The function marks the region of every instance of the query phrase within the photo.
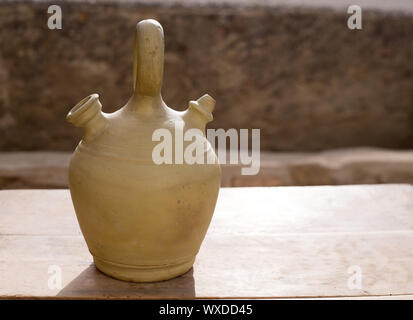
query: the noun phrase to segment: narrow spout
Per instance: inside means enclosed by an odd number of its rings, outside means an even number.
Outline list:
[[[204,131],[207,123],[213,120],[212,110],[213,112],[215,105],[215,101],[210,95],[206,94],[202,96],[202,97],[195,101],[190,101],[188,109],[184,111],[183,118],[186,124],[190,127],[196,128]]]
[[[72,108],[69,112],[66,117],[67,121],[73,124],[78,127],[82,127],[84,129],[84,133],[83,140],[86,142],[90,142],[101,133],[106,128],[107,124],[107,120],[104,114],[101,110],[102,106],[99,100],[99,94],[92,94],[83,99]]]

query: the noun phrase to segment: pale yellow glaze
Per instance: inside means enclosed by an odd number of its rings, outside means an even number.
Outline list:
[[[135,40],[134,65],[134,93],[126,105],[116,112],[108,114],[102,112],[98,94],[93,94],[79,102],[67,115],[67,121],[84,128],[84,135],[71,159],[69,173],[69,185],[74,206],[81,229],[97,267],[106,274],[119,279],[140,282],[154,281],[170,279],[188,271],[192,266],[208,228],[213,214],[220,185],[220,168],[214,151],[205,137],[205,124],[212,120],[212,111],[216,102],[207,94],[196,101],[190,101],[187,111],[179,112],[168,107],[163,101],[161,95],[163,72],[164,43],[162,26],[156,20],[144,20],[137,24]],[[152,150],[160,142],[152,140],[152,133],[159,128],[165,128],[174,133],[175,123],[181,123],[185,129],[198,128],[202,130],[209,164],[155,164],[152,159]]]

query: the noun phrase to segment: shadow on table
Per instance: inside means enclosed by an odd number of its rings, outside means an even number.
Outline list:
[[[105,275],[96,268],[94,264],[91,264],[57,294],[57,297],[66,298],[89,298],[93,299],[98,298],[106,299],[129,298],[134,299],[138,298],[151,299],[174,298],[180,299],[181,298],[190,299],[195,297],[195,284],[192,268],[186,273],[176,278],[170,280],[150,283],[136,283],[117,280]]]

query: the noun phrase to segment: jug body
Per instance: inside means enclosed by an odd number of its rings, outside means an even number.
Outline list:
[[[165,280],[178,276],[191,268],[209,226],[215,207],[220,185],[220,167],[214,151],[205,136],[205,124],[212,119],[213,99],[207,95],[191,103],[187,111],[179,112],[167,107],[160,96],[159,74],[163,70],[157,66],[152,70],[145,70],[143,63],[147,58],[144,54],[147,49],[140,41],[144,38],[152,39],[158,50],[163,48],[163,33],[158,23],[151,20],[146,20],[138,24],[135,45],[135,93],[125,106],[111,114],[101,113],[101,105],[96,94],[83,100],[71,110],[68,116],[69,121],[84,128],[84,136],[73,154],[69,168],[69,188],[80,228],[97,267],[106,274],[121,280],[143,282]],[[161,141],[154,139],[155,130],[162,129],[171,133],[171,148],[175,160],[178,150],[184,150],[191,142],[178,139],[177,128],[197,129],[204,148],[205,163],[189,163],[185,161],[159,164],[154,159],[154,151]],[[157,55],[163,59],[163,51]],[[143,53],[136,52],[143,49]]]

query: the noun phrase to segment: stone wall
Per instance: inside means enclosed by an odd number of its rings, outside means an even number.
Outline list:
[[[240,6],[234,1],[227,1],[225,6],[199,1],[152,3],[145,1],[106,1],[91,3],[84,1],[56,1],[63,9],[63,30],[49,30],[46,25],[48,1],[0,1],[0,150],[72,150],[80,138],[80,131],[65,122],[65,115],[74,104],[90,93],[99,93],[106,112],[114,111],[126,102],[132,91],[132,49],[135,24],[141,19],[156,18],[164,26],[166,41],[164,99],[172,108],[185,109],[188,101],[208,92],[217,100],[214,127],[231,128],[261,128],[261,148],[269,150],[316,150],[353,146],[371,146],[397,148],[411,148],[413,143],[413,18],[410,14],[364,10],[362,31],[349,31],[346,22],[348,16],[345,10],[271,5],[271,0],[265,6],[256,1],[250,6]]]

